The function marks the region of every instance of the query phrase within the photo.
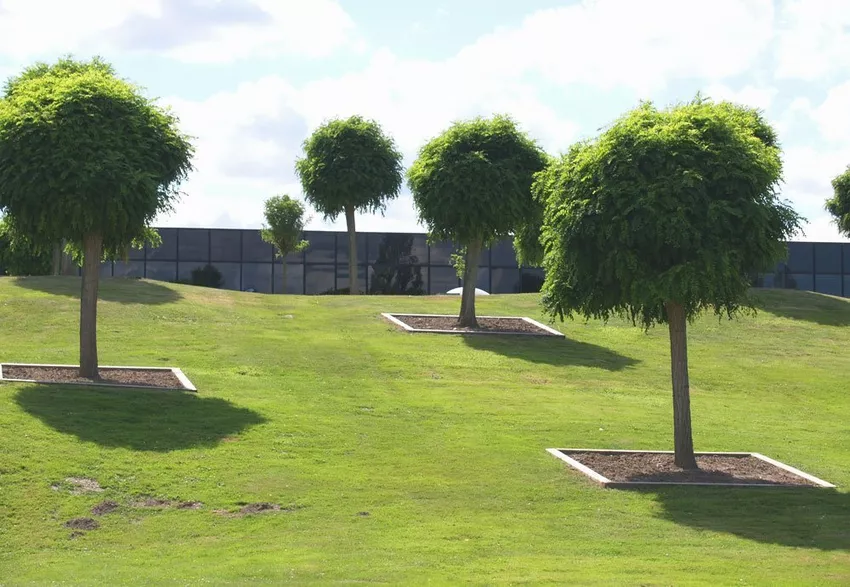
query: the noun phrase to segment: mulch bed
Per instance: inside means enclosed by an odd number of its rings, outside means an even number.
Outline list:
[[[423,330],[452,330],[460,333],[465,332],[473,333],[478,332],[486,332],[493,333],[500,332],[538,334],[552,334],[520,318],[478,318],[478,328],[464,328],[457,326],[457,317],[431,316],[417,316],[397,315],[396,318],[413,328]]]
[[[154,371],[133,369],[99,368],[100,378],[96,380],[80,377],[78,367],[19,366],[5,365],[3,369],[3,378],[58,383],[92,383],[126,385],[141,387],[173,389],[183,389],[183,385],[173,372],[166,370],[160,370]]]
[[[718,455],[696,455],[698,470],[685,470],[674,465],[674,455],[663,453],[615,453],[593,452],[570,452],[565,454],[614,482],[718,483],[729,484],[757,484],[808,486],[818,486],[815,483],[752,456]]]

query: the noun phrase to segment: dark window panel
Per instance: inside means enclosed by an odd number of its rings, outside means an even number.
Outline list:
[[[222,289],[233,290],[240,290],[241,264],[239,263],[211,263],[222,274],[223,282]]]
[[[336,287],[338,291],[349,288],[349,270],[347,262],[346,264],[338,264],[336,269],[337,281]],[[366,266],[358,266],[357,270],[358,276],[358,286],[361,293],[366,293]]]
[[[203,269],[207,264],[206,262],[190,261],[185,262],[178,262],[178,280],[185,283],[195,285],[201,285],[197,283],[193,283],[192,273],[193,271]]]
[[[838,275],[815,275],[815,292],[837,296],[841,296],[842,280],[842,276]]]
[[[339,264],[345,263],[347,265],[349,258],[348,259],[349,242],[347,233],[337,233],[337,255],[336,262]],[[367,258],[367,249],[366,244],[367,240],[367,235],[363,233],[356,234],[357,242],[357,261],[358,265],[365,265],[368,263]],[[369,240],[373,240],[378,237],[371,233],[368,237]]]
[[[305,265],[305,280],[306,282],[305,293],[309,295],[333,293],[335,285],[335,265]]]
[[[180,229],[178,233],[179,238],[178,259],[180,261],[202,262],[205,263],[209,262],[210,254],[210,239],[209,230],[203,229]]]
[[[283,291],[283,274],[281,265],[275,266],[274,271],[274,276],[275,282],[274,293],[282,293],[304,295],[304,264],[287,264],[287,273],[286,277],[287,283],[286,292]]]
[[[789,254],[787,264],[789,273],[814,273],[813,260],[813,243],[803,242],[793,242],[789,244]]]
[[[113,277],[113,271],[112,262],[102,262],[100,268],[100,277]]]
[[[843,270],[842,272],[846,274],[850,274],[850,243],[842,244],[843,257],[843,261],[842,266]]]
[[[177,262],[149,261],[146,264],[146,278],[149,279],[168,282],[174,282],[177,278]]]
[[[157,261],[175,261],[177,258],[177,229],[171,228],[163,228],[158,230],[163,244],[156,248],[151,248],[150,244],[146,244],[147,250],[147,259]]]
[[[813,275],[805,273],[801,274],[794,274],[788,273],[785,278],[785,287],[789,289],[793,289],[809,291],[814,291],[814,284]]]
[[[225,262],[239,262],[241,259],[241,231],[235,230],[213,229],[210,234],[211,244],[211,249],[210,260],[213,264]]]
[[[485,267],[479,267],[478,271],[476,287],[485,291],[489,293],[490,285],[490,273],[489,268]],[[461,280],[461,285],[463,285],[463,280]]]
[[[518,267],[516,256],[513,246],[513,239],[503,239],[493,244],[491,248],[491,265],[494,267],[502,267],[513,268]]]
[[[369,267],[369,293],[381,295],[424,295],[427,289],[428,279],[428,271],[427,267],[408,265],[390,265],[374,264]]]
[[[306,239],[311,243],[305,253],[305,259],[307,263],[335,263],[335,234],[332,232],[324,232],[315,231],[306,233]]]
[[[259,230],[243,230],[242,257],[242,262],[272,262],[274,254],[274,246],[263,241]]]
[[[544,280],[544,273],[542,269],[536,268],[521,268],[521,283],[520,288],[522,293],[536,293],[541,290]]]
[[[286,260],[288,264],[304,264],[304,250],[299,252],[291,252],[286,256]],[[282,264],[283,259],[278,255],[277,249],[273,246],[274,262],[279,265]]]
[[[430,289],[429,293],[434,295],[445,294],[446,292],[459,286],[460,282],[454,268],[448,267],[431,266],[429,269],[430,277]]]
[[[144,263],[141,261],[130,261],[128,262],[115,262],[114,265],[113,275],[116,277],[139,278],[144,277]]]
[[[842,271],[842,244],[838,243],[818,243],[814,245],[815,259],[815,270],[817,274],[840,274]]]
[[[397,265],[401,264],[412,265],[428,264],[428,248],[425,236],[399,233],[390,233],[388,234],[369,234],[369,264],[388,265]]]
[[[505,294],[518,293],[520,290],[520,270],[517,268],[512,269],[508,268],[491,268],[491,285],[492,291],[489,293],[498,294]]]
[[[454,244],[446,241],[442,241],[430,245],[430,265],[451,265],[450,255],[455,252]]]
[[[844,293],[844,297],[850,297],[850,275],[843,276]]]
[[[266,263],[242,263],[242,286],[243,292],[252,289],[259,293],[272,293],[272,262]]]
[[[128,249],[128,259],[131,261],[143,261],[145,258],[145,247],[138,249],[131,246]]]

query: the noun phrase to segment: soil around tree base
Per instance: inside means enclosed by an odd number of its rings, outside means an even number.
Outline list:
[[[101,367],[99,371],[100,378],[94,379],[80,377],[78,367],[68,366],[34,365],[20,365],[2,364],[2,379],[54,383],[112,385],[144,388],[165,389],[188,389],[177,375],[171,369],[154,369]]]
[[[818,487],[822,485],[750,454],[696,454],[698,469],[694,470],[683,469],[675,465],[673,453],[634,452],[576,451],[559,451],[605,478],[611,485],[648,484],[707,484],[730,485],[764,485]]]
[[[540,336],[552,336],[563,337],[563,334],[530,319],[521,317],[499,317],[485,316],[477,317],[478,327],[464,327],[458,326],[458,316],[406,314],[383,314],[387,318],[411,332],[424,332],[458,334],[510,334]]]

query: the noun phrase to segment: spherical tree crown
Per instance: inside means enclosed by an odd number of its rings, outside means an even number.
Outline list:
[[[826,208],[833,217],[840,232],[846,236],[850,236],[850,165],[847,170],[832,181],[832,185],[834,189],[834,196],[826,202]]]
[[[327,219],[333,219],[350,206],[361,212],[376,212],[385,210],[387,201],[397,197],[403,181],[401,153],[396,149],[394,141],[384,133],[377,122],[356,116],[345,119],[334,119],[320,126],[304,143],[304,157],[297,160],[296,167],[307,201]]]
[[[421,149],[417,159],[408,172],[408,181],[421,221],[425,223],[433,236],[465,244],[477,238],[486,243],[510,234],[531,221],[534,215],[534,201],[531,190],[534,174],[544,168],[546,161],[545,153],[509,117],[499,115],[490,119],[480,118],[456,123]]]
[[[124,248],[133,240],[144,236],[146,227],[158,213],[169,209],[177,196],[176,187],[189,171],[192,148],[187,138],[178,131],[176,118],[141,95],[138,88],[114,76],[110,67],[97,59],[87,64],[66,59],[51,67],[40,63],[6,83],[6,97],[0,103],[0,205],[13,216],[17,227],[24,233],[53,241],[61,239],[77,242],[86,234],[101,234],[106,250]]]
[[[542,239],[545,255],[544,306],[554,315],[580,314],[604,318],[620,313],[646,326],[666,321],[665,303],[682,303],[690,319],[706,307],[730,315],[746,303],[750,273],[771,265],[785,255],[785,242],[799,227],[799,218],[791,208],[779,201],[776,189],[781,177],[780,151],[774,131],[757,111],[729,103],[715,103],[699,98],[692,102],[660,111],[647,102],[621,118],[597,139],[577,145],[539,176],[534,189],[546,204]]]

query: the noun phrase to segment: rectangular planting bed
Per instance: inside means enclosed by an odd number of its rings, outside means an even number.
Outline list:
[[[592,479],[604,487],[613,488],[683,485],[741,487],[811,487],[834,488],[834,485],[758,453],[706,452],[695,453],[699,470],[691,471],[674,466],[672,451],[644,451],[589,449],[551,449],[546,451]]]
[[[196,392],[196,388],[179,368],[101,366],[99,370],[100,379],[96,380],[79,377],[79,366],[67,365],[33,364],[1,363],[0,368],[0,382],[31,383],[50,385],[75,385],[92,387],[128,388],[189,391]]]
[[[382,313],[383,317],[407,332],[420,333],[451,334],[513,335],[547,337],[564,337],[564,334],[539,322],[527,317],[511,317],[481,316],[477,317],[479,328],[461,328],[456,325],[458,319],[457,315],[409,314]]]

